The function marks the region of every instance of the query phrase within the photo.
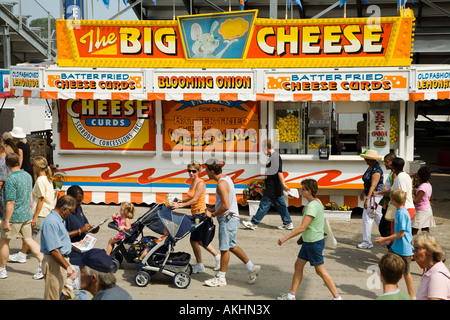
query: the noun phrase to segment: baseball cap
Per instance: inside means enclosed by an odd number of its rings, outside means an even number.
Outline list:
[[[105,249],[98,249],[94,248],[77,256],[77,257],[70,258],[70,262],[75,265],[82,266],[87,266],[95,270],[102,272],[111,272],[112,260],[111,256],[107,255]]]

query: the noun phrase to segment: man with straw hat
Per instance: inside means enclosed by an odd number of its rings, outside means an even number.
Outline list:
[[[375,195],[373,191],[379,191],[384,190],[383,177],[383,171],[378,161],[382,159],[376,150],[369,149],[359,155],[367,162],[368,167],[362,178],[364,186],[364,190],[360,196],[360,200],[364,202],[364,208],[362,217],[363,223],[363,242],[357,245],[358,248],[365,249],[369,249],[373,247],[371,239],[371,232],[374,220],[378,227],[382,216],[382,206],[378,205],[383,195]]]

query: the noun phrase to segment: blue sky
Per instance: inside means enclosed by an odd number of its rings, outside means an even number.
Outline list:
[[[120,2],[120,10],[126,9],[122,0],[110,0],[110,5],[108,10],[101,0],[85,0],[88,8],[88,18],[91,19],[91,9],[93,4],[94,19],[101,20],[108,19],[118,13],[118,1]],[[33,0],[22,0],[22,14],[31,16],[30,21],[37,18],[47,17],[47,13]],[[52,16],[58,19],[61,18],[61,0],[36,0],[50,12]],[[120,17],[121,20],[137,20],[133,10],[130,10]],[[19,14],[19,5],[17,4],[14,8],[14,13]],[[12,0],[0,0],[0,2],[9,2]],[[18,3],[20,0],[14,0]]]

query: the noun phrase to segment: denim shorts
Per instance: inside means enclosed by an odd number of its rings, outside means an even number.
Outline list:
[[[324,264],[323,251],[325,244],[325,239],[323,239],[316,242],[305,242],[303,243],[298,255],[298,258],[303,259],[301,260],[309,261],[311,266],[318,266]]]
[[[219,222],[219,233],[218,231],[219,239],[219,251],[227,251],[237,246],[236,240],[237,232],[240,222],[239,218],[234,217],[229,220],[225,218]]]

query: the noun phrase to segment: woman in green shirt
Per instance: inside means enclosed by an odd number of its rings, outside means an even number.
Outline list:
[[[282,294],[279,300],[295,300],[295,295],[302,281],[303,275],[303,268],[309,260],[311,266],[314,266],[316,272],[322,279],[332,294],[334,299],[338,300],[342,299],[339,294],[333,280],[324,267],[323,250],[325,245],[324,232],[324,217],[323,206],[320,200],[316,196],[318,189],[317,181],[313,179],[306,179],[302,181],[302,196],[309,202],[304,209],[303,219],[301,225],[288,235],[278,240],[280,246],[288,240],[302,233],[302,235],[297,243],[302,246],[294,266],[295,268],[290,292],[286,294]]]

